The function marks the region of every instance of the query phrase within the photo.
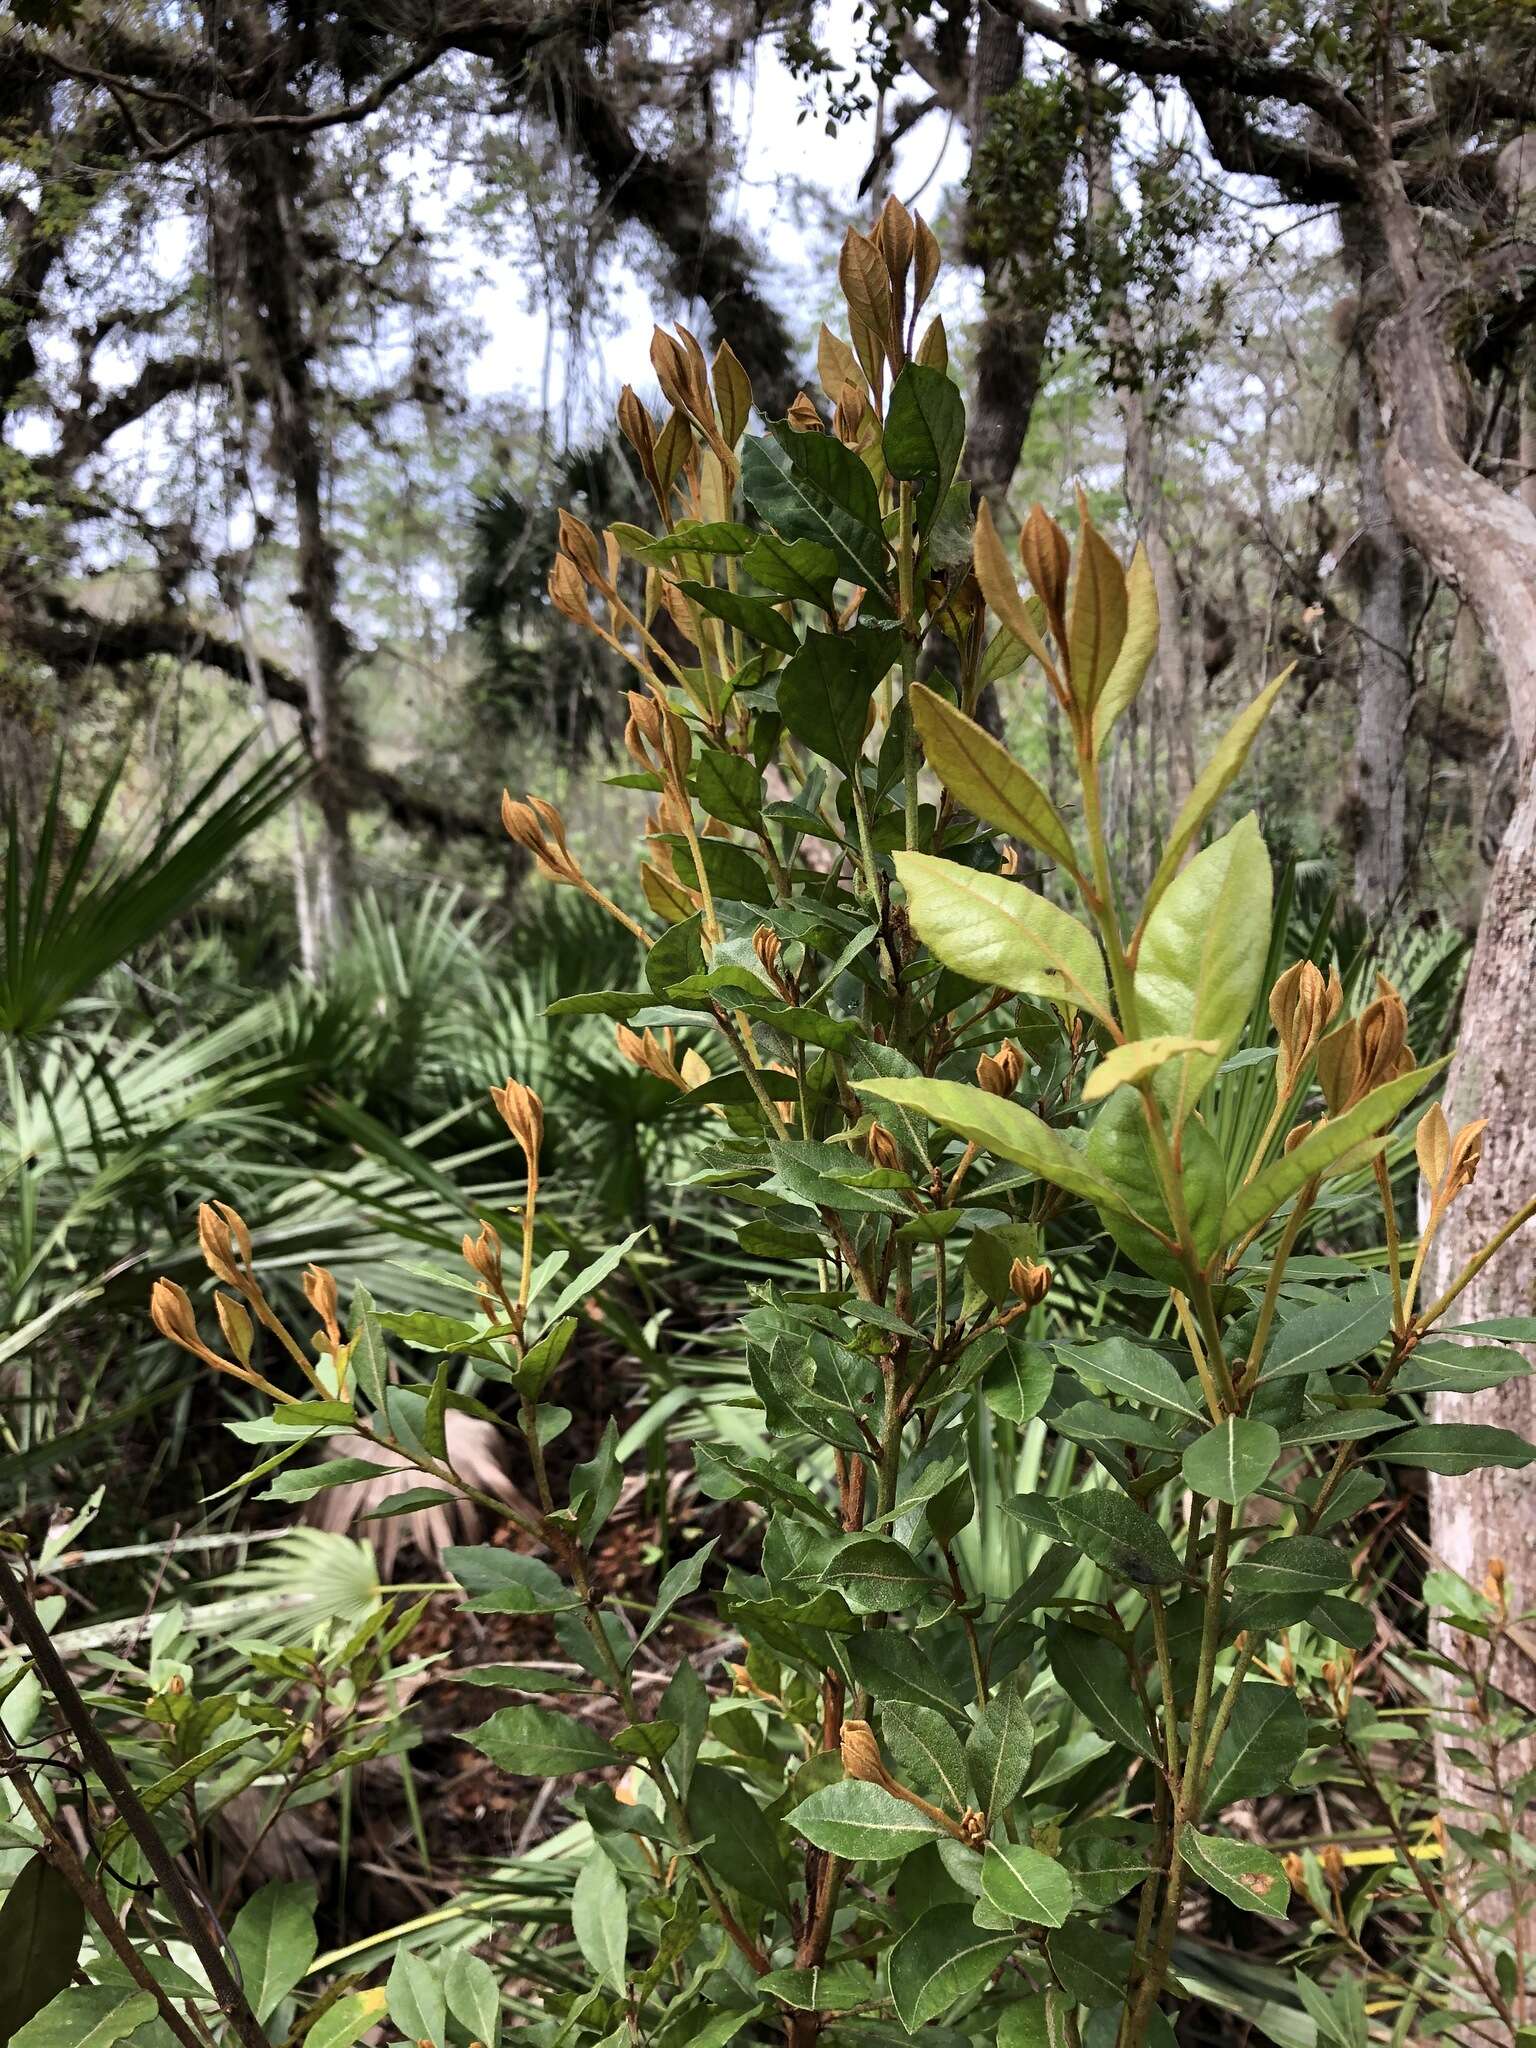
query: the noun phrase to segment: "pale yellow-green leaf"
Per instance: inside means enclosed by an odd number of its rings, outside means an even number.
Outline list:
[[[1212,1054],[1220,1050],[1218,1040],[1169,1035],[1136,1040],[1114,1047],[1099,1061],[1082,1090],[1082,1101],[1089,1102],[1102,1099],[1120,1086],[1138,1083],[1157,1071],[1171,1059],[1189,1052]]]
[[[1038,783],[981,726],[922,684],[913,684],[910,695],[914,723],[924,745],[927,761],[948,791],[982,821],[1029,844],[1072,869],[1076,867],[1069,830]]]
[[[1125,630],[1116,659],[1094,704],[1093,739],[1095,754],[1100,752],[1117,718],[1135,700],[1159,642],[1160,615],[1152,571],[1144,547],[1137,545],[1126,579],[1127,612]]]
[[[1143,906],[1143,926],[1178,872],[1184,855],[1220,798],[1240,772],[1276,696],[1292,671],[1288,667],[1241,713],[1222,738],[1176,818]]]
[[[379,1986],[345,1997],[326,2009],[304,2035],[306,2048],[354,2048],[363,2034],[369,2031],[383,2019],[386,2000],[385,1987]]]
[[[1381,1147],[1373,1142],[1444,1069],[1448,1056],[1376,1088],[1342,1116],[1325,1121],[1248,1182],[1228,1202],[1221,1221],[1221,1243],[1230,1244],[1267,1219],[1310,1180],[1356,1164]]]
[[[1076,576],[1069,627],[1072,690],[1075,698],[1085,709],[1092,709],[1111,673],[1126,633],[1128,604],[1126,578],[1120,562],[1089,519],[1084,517],[1078,539]]]
[[[1020,1104],[967,1084],[939,1080],[877,1081],[859,1079],[858,1091],[919,1113],[986,1152],[1019,1165],[1044,1180],[1097,1205],[1101,1210],[1122,1215],[1131,1213],[1119,1191],[1060,1134]]]
[[[1057,673],[1024,599],[995,528],[987,502],[983,499],[979,509],[973,536],[973,559],[977,580],[988,603],[1002,625],[1037,658],[1054,681]]]
[[[1175,878],[1144,928],[1137,957],[1135,989],[1139,1028],[1147,1036],[1186,1036],[1214,1041],[1215,1051],[1183,1054],[1172,1107],[1175,1126],[1182,1125],[1222,1060],[1237,1043],[1257,995],[1268,953],[1272,888],[1270,859],[1252,813],[1200,854]]]
[[[674,924],[684,921],[696,911],[697,904],[680,885],[650,862],[641,862],[641,886],[648,906],[668,923]]]
[[[1108,1017],[1108,993],[1102,957],[1094,935],[1071,915],[1022,884],[920,853],[896,853],[895,870],[906,892],[908,913],[915,932],[943,964],[985,985],[1002,987]]]

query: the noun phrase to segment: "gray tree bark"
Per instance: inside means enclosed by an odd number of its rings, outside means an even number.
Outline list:
[[[1411,556],[1389,499],[1385,470],[1385,426],[1365,347],[1375,294],[1375,277],[1382,255],[1379,239],[1346,208],[1346,243],[1359,266],[1361,318],[1357,320],[1355,354],[1359,369],[1357,443],[1359,517],[1357,577],[1362,594],[1357,625],[1358,661],[1356,721],[1352,776],[1355,899],[1379,928],[1400,897],[1406,877],[1406,743],[1412,703],[1410,607],[1414,578]]]
[[[307,737],[316,768],[312,790],[319,821],[307,894],[315,948],[328,951],[346,934],[354,885],[352,819],[363,754],[344,688],[350,638],[342,619],[335,549],[327,529],[329,453],[313,366],[318,344],[304,288],[308,268],[300,226],[307,167],[305,152],[286,137],[254,140],[228,153],[229,205],[223,217],[227,232],[217,268],[237,302],[270,408],[273,465],[288,487],[294,524],[296,580],[293,602],[302,619],[307,654],[301,670],[306,690]]]
[[[1429,1299],[1444,1291],[1501,1224],[1536,1191],[1536,736],[1536,512],[1481,474],[1469,458],[1468,393],[1444,322],[1457,302],[1452,280],[1434,259],[1392,166],[1375,166],[1372,196],[1400,303],[1371,340],[1372,365],[1385,433],[1384,481],[1393,513],[1420,553],[1471,608],[1503,679],[1519,766],[1518,796],[1493,867],[1468,977],[1457,1050],[1443,1096],[1452,1130],[1477,1117],[1489,1118],[1477,1182],[1452,1208],[1426,1264]],[[1526,1475],[1497,1468],[1461,1478],[1431,1476],[1432,1549],[1442,1563],[1478,1585],[1495,1555],[1506,1563],[1515,1608],[1536,1600],[1536,1495]],[[1459,1298],[1454,1321],[1531,1311],[1536,1290],[1536,1235],[1528,1228],[1510,1239]],[[1438,1419],[1492,1423],[1536,1437],[1536,1380],[1524,1379],[1487,1393],[1436,1399]],[[1475,1819],[1490,1813],[1481,1779],[1442,1755],[1439,1793],[1449,1818]],[[1520,1653],[1505,1646],[1494,1677],[1529,1698],[1533,1676]],[[1535,1740],[1507,1759],[1511,1773],[1536,1766]]]
[[[1032,293],[1011,275],[1011,264],[994,260],[982,265],[983,317],[977,345],[973,401],[970,409],[965,460],[970,483],[999,510],[1018,464],[1044,374],[1047,341],[1055,306],[1051,293]],[[997,101],[1018,82],[1023,68],[1024,31],[985,0],[980,0],[965,110],[974,167],[991,131]],[[1065,165],[1031,165],[1042,181],[1042,204],[1054,204]]]

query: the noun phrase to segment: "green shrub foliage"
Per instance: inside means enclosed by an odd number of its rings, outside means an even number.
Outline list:
[[[1375,1631],[1352,1532],[1394,1466],[1458,1473],[1536,1456],[1513,1434],[1421,1419],[1425,1394],[1517,1376],[1536,1323],[1457,1329],[1457,1287],[1427,1300],[1423,1247],[1476,1168],[1480,1126],[1453,1133],[1432,1106],[1417,1125],[1428,1222],[1418,1247],[1400,1244],[1383,1156],[1390,1135],[1433,1083],[1391,987],[1348,1016],[1338,980],[1308,959],[1276,974],[1270,863],[1256,818],[1219,819],[1281,682],[1270,683],[1222,738],[1179,812],[1143,901],[1117,887],[1102,814],[1101,761],[1156,657],[1159,616],[1143,556],[1122,567],[1079,498],[1073,538],[1037,507],[1011,548],[960,477],[966,420],[939,322],[921,323],[938,261],[931,231],[893,204],[841,260],[851,339],[821,336],[823,395],[753,432],[750,388],[729,351],[658,333],[651,359],[671,413],[662,425],[626,390],[618,416],[655,504],[655,530],[563,522],[550,599],[631,665],[626,781],[654,793],[640,876],[638,981],[564,1004],[613,1019],[620,1053],[663,1080],[706,1134],[693,1179],[742,1247],[750,1402],[693,1447],[698,1492],[756,1521],[754,1565],[722,1564],[713,1542],[672,1560],[645,1615],[610,1598],[593,1558],[625,1481],[616,1425],[556,1493],[545,1456],[584,1307],[624,1280],[625,1243],[578,1271],[540,1232],[540,1100],[514,1079],[495,1098],[529,1168],[523,1216],[464,1241],[473,1286],[462,1318],[392,1314],[312,1273],[316,1343],[291,1338],[266,1301],[243,1221],[225,1206],[203,1213],[222,1335],[206,1342],[188,1296],[162,1281],[154,1309],[162,1332],[273,1402],[263,1455],[293,1499],[358,1475],[308,1448],[343,1427],[387,1448],[428,1501],[462,1491],[446,1421],[458,1409],[519,1432],[533,1511],[477,1496],[514,1540],[450,1550],[448,1568],[476,1609],[550,1617],[579,1680],[502,1671],[520,1698],[464,1732],[504,1772],[544,1780],[591,1833],[568,1903],[582,1980],[546,1988],[525,2037],[547,2043],[1005,2043],[1007,2048],[1167,2048],[1186,1985],[1175,1950],[1195,1894],[1224,1929],[1333,1911],[1317,1868],[1224,1816],[1285,1786],[1316,1783],[1362,1732],[1350,1671]],[[489,1971],[404,1957],[388,1979],[387,2015],[405,2040],[493,2041],[500,2021]],[[1007,1498],[1015,1582],[982,1581],[976,1503],[990,1436],[1033,1430],[1071,1448],[1070,1480]],[[1380,1186],[1389,1251],[1377,1269],[1305,1248],[1325,1189]],[[977,715],[993,694],[1048,715],[1073,794],[1058,801]],[[503,818],[549,880],[594,896],[551,805],[507,797]],[[707,1591],[732,1649],[697,1659],[669,1616]],[[1358,1998],[1307,1986],[1318,2038],[1353,2043]],[[354,2040],[378,2013],[354,1990],[305,2039]],[[635,1685],[638,1649],[679,1642],[666,1686]],[[1268,1122],[1216,1114],[1235,1087],[1267,1092]],[[1489,1970],[1467,1995],[1495,2019],[1508,1988]]]

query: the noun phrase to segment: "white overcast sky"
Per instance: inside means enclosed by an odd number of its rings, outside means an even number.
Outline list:
[[[817,113],[800,120],[806,89],[788,70],[774,41],[759,44],[749,68],[721,83],[716,103],[739,144],[738,165],[722,180],[720,217],[766,258],[761,281],[796,335],[812,341],[819,307],[810,295],[826,283],[807,255],[796,213],[805,186],[819,188],[831,218],[859,225],[872,209],[857,193],[876,133],[872,113],[851,119],[830,136]],[[480,397],[506,392],[539,404],[548,327],[544,312],[530,309],[528,287],[516,257],[488,261],[480,251],[475,266],[484,278],[471,303],[488,336],[470,372],[470,388]],[[649,287],[612,265],[609,272],[606,330],[597,337],[602,361],[589,402],[604,415],[622,382],[648,383],[648,342],[655,314]],[[964,176],[964,138],[936,114],[903,140],[889,188],[924,212],[936,211],[946,188]],[[823,14],[823,39],[840,59],[851,62],[858,44],[850,0],[837,0]],[[934,305],[950,312],[975,300],[971,279],[956,271]],[[550,378],[552,409],[558,417],[565,388],[563,352],[557,335]],[[662,309],[686,316],[688,308]]]

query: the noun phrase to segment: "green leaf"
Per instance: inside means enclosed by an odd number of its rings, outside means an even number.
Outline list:
[[[882,1705],[901,1700],[931,1707],[960,1719],[961,1707],[955,1693],[925,1650],[908,1636],[886,1632],[858,1634],[848,1643],[846,1653],[853,1679]]]
[[[1216,1052],[1184,1053],[1170,1069],[1177,1086],[1171,1102],[1174,1124],[1181,1127],[1226,1055],[1237,1045],[1258,994],[1268,955],[1272,890],[1271,864],[1254,816],[1249,814],[1169,881],[1146,920],[1137,954],[1135,988],[1140,1030],[1148,1036],[1184,1036],[1215,1042]]]
[[[990,1822],[1005,1814],[1019,1794],[1028,1771],[1034,1748],[1034,1727],[1025,1705],[1029,1680],[1022,1674],[1013,1674],[993,1692],[966,1739],[965,1755],[978,1807]]]
[[[694,771],[694,784],[699,803],[709,815],[733,827],[753,830],[761,820],[762,779],[755,765],[750,759],[710,747],[699,754]]]
[[[899,652],[899,631],[861,626],[841,635],[811,631],[779,676],[777,707],[790,733],[819,756],[849,774],[863,749],[874,691]]]
[[[1185,1573],[1166,1533],[1153,1518],[1118,1491],[1103,1489],[1070,1495],[1058,1502],[1058,1515],[1064,1537],[1109,1572],[1142,1587],[1162,1587],[1180,1582]]]
[[[790,1824],[813,1845],[852,1860],[878,1860],[900,1857],[943,1832],[919,1811],[877,1784],[848,1779],[817,1790],[792,1810]]]
[[[1375,1617],[1371,1609],[1355,1601],[1333,1593],[1321,1597],[1304,1618],[1309,1626],[1332,1641],[1360,1652],[1370,1648],[1376,1637]]]
[[[1310,1536],[1293,1536],[1272,1540],[1231,1567],[1231,1585],[1246,1596],[1243,1612],[1269,1626],[1287,1627],[1302,1619],[1319,1596],[1350,1585],[1353,1579],[1347,1557],[1324,1540]]]
[[[1104,1913],[1151,1874],[1150,1841],[1145,1828],[1137,1838],[1128,1840],[1096,1834],[1079,1835],[1062,1850],[1062,1859],[1071,1876],[1077,1898],[1096,1913]]]
[[[1177,877],[1185,854],[1222,795],[1238,775],[1278,693],[1291,672],[1287,668],[1236,719],[1210,757],[1173,824],[1161,860],[1147,894],[1143,918],[1147,918]]]
[[[691,1662],[684,1657],[657,1701],[656,1714],[678,1728],[678,1741],[671,1747],[669,1769],[682,1797],[687,1798],[699,1751],[707,1728],[710,1705],[708,1691]]]
[[[1069,829],[1040,785],[978,724],[925,685],[913,683],[909,693],[914,723],[923,743],[928,765],[958,802],[993,829],[1019,839],[1075,872],[1076,860]]]
[[[607,1249],[580,1271],[565,1287],[547,1312],[547,1322],[552,1325],[598,1290],[651,1227],[646,1224],[629,1235],[621,1244]]]
[[[960,393],[944,371],[910,361],[899,372],[892,387],[882,438],[883,457],[890,475],[900,480],[934,482],[933,502],[942,501],[956,470],[965,441],[965,408]]]
[[[1231,1568],[1232,1583],[1241,1590],[1263,1593],[1306,1592],[1315,1595],[1353,1582],[1347,1557],[1333,1545],[1311,1536],[1289,1536],[1272,1540]]]
[[[664,536],[651,536],[642,529],[624,522],[615,522],[609,529],[620,543],[626,556],[646,562],[665,565],[687,556],[701,557],[719,554],[736,557],[748,551],[755,539],[752,529],[737,522],[707,522],[683,520],[678,522],[672,533]]]
[[[789,1903],[787,1860],[778,1830],[741,1781],[717,1766],[700,1765],[694,1773],[689,1796],[689,1818],[698,1837],[714,1837],[703,1851],[704,1861],[728,1886],[760,1904],[786,1911]]]
[[[623,1474],[617,1453],[617,1424],[611,1415],[593,1458],[573,1467],[570,1479],[570,1508],[575,1517],[582,1542],[589,1545],[612,1511],[622,1490]]]
[[[1107,1018],[1109,1002],[1105,971],[1097,939],[1074,917],[1021,883],[927,855],[909,852],[894,854],[894,867],[906,893],[910,920],[919,937],[943,964],[985,986],[998,986]]]
[[[998,2016],[996,2048],[1079,2048],[1080,2036],[1076,2019],[1076,1997],[1053,1987],[1049,1991],[1013,1998]]]
[[[385,1391],[389,1376],[387,1354],[373,1299],[366,1287],[358,1284],[353,1297],[353,1341],[351,1351],[351,1369],[355,1383],[360,1386],[375,1410],[383,1410],[385,1403]]]
[[[1265,1421],[1229,1416],[1222,1424],[1209,1430],[1185,1451],[1182,1463],[1184,1479],[1195,1492],[1234,1507],[1261,1487],[1280,1456],[1280,1434]]]
[[[1134,1954],[1131,1941],[1110,1931],[1104,1924],[1093,1925],[1076,1917],[1049,1937],[1048,1952],[1052,1970],[1073,2002],[1097,2008],[1124,2006]],[[1150,2048],[1164,2048],[1164,2040],[1155,2040]]]
[[[1053,1676],[1095,1729],[1115,1743],[1155,1762],[1158,1756],[1146,1726],[1144,1713],[1133,1689],[1125,1659],[1107,1638],[1068,1624],[1052,1623],[1046,1628],[1046,1650]]]
[[[1285,1786],[1307,1747],[1308,1732],[1306,1716],[1293,1689],[1247,1679],[1239,1692],[1215,1757],[1205,1795],[1206,1810],[1216,1813],[1236,1801],[1264,1796]]]
[[[387,2010],[391,2023],[420,2047],[443,2048],[446,2038],[446,2002],[439,1970],[424,1958],[402,1948],[397,1952],[386,1983]]]
[[[909,1551],[894,1539],[877,1536],[858,1537],[834,1553],[820,1574],[821,1580],[839,1591],[855,1614],[898,1613],[937,1588],[937,1582],[917,1564]]]
[[[1512,1431],[1488,1425],[1466,1424],[1427,1424],[1404,1429],[1376,1448],[1373,1455],[1381,1461],[1456,1476],[1491,1467],[1521,1469],[1536,1459],[1536,1447]]]
[[[843,576],[878,597],[883,591],[891,567],[882,529],[878,489],[860,457],[829,434],[796,433],[782,423],[770,429],[770,435],[749,439],[742,448],[742,485],[745,496],[762,518],[785,539],[809,539],[830,549]]]
[[[1171,1238],[1176,1234],[1163,1194],[1156,1152],[1150,1142],[1143,1103],[1138,1094],[1121,1091],[1112,1096],[1096,1116],[1085,1147],[1085,1158],[1118,1192],[1121,1213],[1105,1212],[1105,1224],[1117,1245],[1146,1273],[1171,1285],[1188,1285],[1182,1265],[1153,1231]],[[1198,1257],[1206,1262],[1216,1249],[1226,1198],[1225,1163],[1219,1146],[1199,1118],[1191,1118],[1182,1131],[1181,1181],[1183,1200]]]
[[[768,1006],[749,1001],[740,1005],[744,1013],[782,1035],[795,1040],[845,1053],[862,1036],[862,1027],[856,1019],[836,1019],[822,1010],[801,1006]]]
[[[808,603],[827,612],[836,610],[834,586],[838,570],[838,557],[831,549],[809,539],[786,541],[770,531],[759,536],[741,564],[746,574],[760,586],[779,595]]]
[[[221,1762],[246,1748],[251,1739],[249,1731],[213,1743],[182,1763],[140,1792],[140,1803],[148,1814],[156,1813],[208,1774]],[[100,1854],[108,1858],[128,1839],[130,1831],[125,1820],[119,1817],[105,1831],[99,1843]]]
[[[1228,1245],[1268,1219],[1288,1198],[1390,1124],[1447,1064],[1444,1058],[1375,1089],[1352,1109],[1321,1124],[1289,1152],[1281,1155],[1234,1195],[1221,1218],[1220,1243]]]
[[[86,1910],[45,1855],[35,1855],[22,1866],[0,1906],[0,2042],[7,2042],[69,1984],[86,1930]]]
[[[446,1422],[451,1361],[446,1357],[438,1363],[424,1407],[421,1426],[422,1445],[433,1459],[444,1464],[448,1463]]]
[[[624,1757],[637,1757],[655,1760],[665,1756],[676,1743],[680,1734],[678,1724],[658,1719],[647,1721],[637,1721],[618,1731],[611,1738],[615,1749]]]
[[[480,1341],[483,1335],[483,1325],[463,1319],[427,1311],[379,1312],[376,1319],[381,1328],[395,1335],[412,1348],[434,1353],[448,1352]]]
[[[258,2019],[264,2022],[305,1975],[318,1949],[314,1919],[317,1890],[311,1883],[268,1882],[241,1907],[229,1934],[247,1997]]]
[[[1424,1394],[1442,1392],[1472,1392],[1490,1390],[1531,1373],[1531,1364],[1521,1353],[1503,1346],[1463,1345],[1452,1339],[1430,1339],[1419,1343],[1398,1373],[1394,1384],[1400,1391]]]
[[[982,1869],[982,1895],[991,1906],[1006,1918],[1054,1928],[1063,1925],[1073,1905],[1073,1885],[1068,1873],[1059,1862],[1028,1847],[1006,1842],[986,1844]]]
[[[637,1649],[660,1627],[677,1603],[697,1591],[718,1539],[712,1539],[691,1556],[670,1567],[659,1584],[647,1619],[637,1639]]]
[[[565,1316],[548,1328],[528,1350],[507,1377],[532,1402],[537,1403],[564,1358],[578,1326],[578,1318]],[[500,1377],[500,1372],[490,1376]]]
[[[876,2001],[881,1994],[871,1972],[854,1962],[836,1962],[822,1967],[802,1968],[786,1967],[771,1972],[757,1980],[756,1990],[795,2010],[818,2012],[846,2012]]]
[[[744,2011],[731,2010],[717,2013],[716,2017],[701,2025],[691,2021],[687,2048],[726,2048],[740,2031],[758,2016],[759,2007]],[[615,2033],[604,2038],[597,2048],[627,2048],[633,2037],[625,2022]]]
[[[295,1503],[309,1500],[319,1493],[340,1486],[376,1480],[382,1473],[397,1472],[407,1468],[403,1465],[390,1465],[368,1458],[346,1457],[312,1465],[278,1471],[259,1498]]]
[[[793,654],[800,643],[792,623],[766,601],[721,587],[684,580],[679,585],[681,592],[703,611],[737,628],[759,643],[785,654]]]
[[[465,1738],[509,1774],[536,1777],[562,1776],[608,1767],[616,1761],[615,1753],[605,1737],[583,1722],[551,1710],[530,1706],[515,1706],[499,1711]]]
[[[380,1987],[343,1998],[328,2008],[303,2036],[304,2048],[355,2048],[363,2035],[379,2025],[384,2016],[385,1990]]]
[[[858,1079],[857,1091],[916,1111],[984,1150],[1026,1168],[1037,1176],[1118,1216],[1131,1214],[1126,1201],[1113,1184],[1059,1134],[1022,1105],[966,1084],[938,1080],[882,1081]]]
[[[500,2030],[500,1996],[496,1974],[486,1962],[478,1956],[461,1951],[451,1957],[445,1975],[445,1992],[449,2012],[473,2039],[485,2044],[485,2048],[495,2048]]]
[[[1290,1884],[1280,1859],[1258,1845],[1199,1833],[1186,1822],[1179,1835],[1179,1853],[1196,1878],[1243,1909],[1283,1920],[1289,1916]]]
[[[892,1948],[888,1964],[891,1996],[902,2024],[911,2034],[947,2010],[962,1997],[977,1990],[1007,1958],[1015,1946],[1014,1937],[978,1930],[966,1905],[941,1905],[920,1916]]]
[[[984,1400],[993,1413],[1016,1424],[1032,1420],[1044,1407],[1054,1387],[1055,1367],[1051,1354],[1039,1346],[1010,1343],[986,1373],[982,1384]]]
[[[1059,1361],[1114,1394],[1150,1406],[1169,1409],[1191,1419],[1202,1420],[1208,1411],[1197,1389],[1192,1389],[1162,1355],[1123,1337],[1113,1336],[1088,1345],[1060,1343],[1054,1348]]]
[[[959,1818],[971,1803],[965,1752],[949,1718],[932,1708],[900,1702],[886,1706],[881,1713],[881,1734],[895,1766],[894,1775],[910,1787]]]
[[[1260,1367],[1263,1379],[1270,1381],[1349,1365],[1369,1355],[1390,1332],[1392,1321],[1392,1298],[1386,1290],[1355,1290],[1317,1303],[1278,1324]]]
[[[573,1592],[544,1560],[497,1546],[452,1546],[444,1548],[443,1564],[470,1597],[465,1605],[470,1613],[538,1614],[563,1612],[579,1604]]]
[[[12,2048],[109,2048],[155,2017],[159,2007],[153,1994],[125,1986],[68,1987],[11,2038]]]
[[[571,1926],[578,1948],[598,1983],[622,1994],[625,1985],[629,1919],[627,1891],[611,1860],[599,1847],[586,1854],[576,1878],[571,1901]]]

